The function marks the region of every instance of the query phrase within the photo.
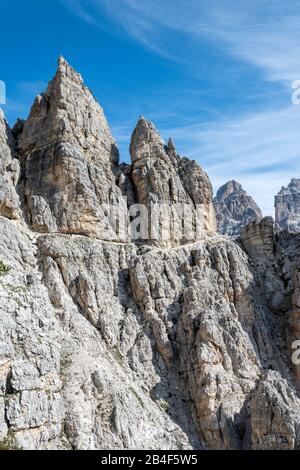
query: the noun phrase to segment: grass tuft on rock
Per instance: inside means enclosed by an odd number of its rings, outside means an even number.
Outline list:
[[[9,430],[7,435],[4,439],[0,441],[0,451],[6,451],[15,450],[19,450],[18,446],[15,439],[13,432],[10,430]]]
[[[2,276],[6,275],[10,272],[11,268],[5,264],[1,259],[0,261],[0,276]]]
[[[114,346],[112,350],[113,355],[116,361],[122,366],[124,362],[124,357],[120,350],[119,350],[118,346]]]

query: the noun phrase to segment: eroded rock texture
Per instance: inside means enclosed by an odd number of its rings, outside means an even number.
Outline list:
[[[276,231],[287,231],[293,233],[300,233],[300,179],[293,178],[287,187],[283,187],[275,197],[275,213]]]
[[[176,245],[197,240],[196,234],[197,230],[196,226],[197,210],[201,213],[201,226],[198,230],[212,233],[216,230],[214,209],[212,203],[212,188],[208,176],[197,163],[181,157],[177,154],[172,139],[166,146],[153,124],[141,117],[133,133],[130,148],[132,163],[132,179],[136,189],[138,202],[150,210],[151,205],[162,204],[166,206],[167,212],[172,214],[172,208],[183,207],[186,212],[186,220],[190,219],[190,226],[186,231],[178,229],[177,224],[179,216],[176,212],[172,218],[171,223],[171,243]],[[167,213],[164,219],[165,224]]]
[[[240,233],[241,229],[251,222],[259,220],[263,217],[261,211],[251,196],[249,196],[239,183],[233,180],[228,182],[218,190],[216,197],[214,199],[214,207],[216,212],[217,224],[219,233],[233,237],[237,237]]]
[[[141,118],[133,134],[131,145],[132,165],[118,165],[115,146],[101,109],[94,101],[80,78],[62,58],[58,71],[45,95],[38,97],[28,120],[14,127],[13,137],[5,140],[5,158],[13,158],[18,143],[21,169],[16,209],[24,214],[19,221],[9,220],[11,213],[1,212],[0,227],[0,448],[48,449],[296,449],[300,447],[300,428],[299,367],[292,362],[293,344],[300,334],[300,267],[298,257],[299,237],[289,234],[276,235],[271,218],[251,223],[236,241],[215,233],[210,181],[198,164],[178,157],[173,143],[164,144],[152,123]],[[99,208],[101,201],[113,201],[120,195],[128,197],[122,207],[127,215],[135,203],[163,202],[170,208],[173,202],[184,202],[194,212],[199,203],[203,209],[206,228],[198,240],[172,238],[167,244],[105,238],[99,227],[103,221]],[[1,173],[5,190],[14,191],[18,178],[11,179],[10,165],[5,164]],[[6,125],[5,136],[11,135]]]
[[[15,144],[11,131],[5,120],[2,110],[0,108],[0,214],[11,219],[17,219],[20,217],[19,198],[16,189],[19,180],[20,166],[18,160],[16,159]]]
[[[28,221],[34,230],[40,232],[53,232],[83,234],[91,237],[114,240],[116,237],[107,225],[108,221],[106,205],[120,204],[125,213],[126,205],[119,189],[116,185],[113,170],[118,161],[118,152],[102,109],[94,99],[91,93],[83,83],[81,76],[71,68],[64,59],[60,58],[57,72],[44,94],[37,96],[28,118],[18,139],[19,148],[24,166],[24,191]]]
[[[1,408],[0,432],[2,448],[42,448],[50,446],[60,447],[61,424],[63,413],[63,404],[61,392],[60,365],[60,335],[54,309],[50,301],[47,289],[42,284],[36,258],[36,247],[34,235],[17,226],[6,218],[0,217],[1,236],[0,241],[0,258],[11,269],[8,273],[0,276],[0,397]]]

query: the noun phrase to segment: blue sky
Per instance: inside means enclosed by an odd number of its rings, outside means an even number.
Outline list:
[[[229,179],[236,178],[257,201],[266,215],[273,214],[273,198],[275,193],[293,177],[300,177],[300,107],[291,103],[292,82],[300,79],[300,1],[256,0],[117,0],[29,0],[25,2],[1,0],[1,52],[0,79],[7,83],[7,103],[3,108],[9,122],[13,124],[17,117],[26,117],[36,94],[43,91],[55,72],[57,57],[61,54],[80,72],[104,109],[121,152],[121,159],[127,161],[130,135],[140,114],[153,121],[165,139],[172,135],[179,153],[199,161],[211,178],[215,189]]]

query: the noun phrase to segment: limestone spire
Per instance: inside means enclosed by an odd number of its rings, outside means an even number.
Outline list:
[[[25,125],[19,141],[19,146],[22,153],[44,147],[57,141],[62,140],[78,147],[88,160],[95,160],[110,161],[114,163],[118,163],[118,152],[102,108],[96,101],[89,89],[85,86],[81,75],[73,69],[69,63],[60,55],[55,77],[49,83],[46,91],[37,96]]]
[[[133,162],[142,158],[149,157],[149,158],[161,156],[165,156],[164,143],[159,133],[154,125],[151,121],[147,120],[142,116],[140,116],[132,135],[130,147],[130,154]]]

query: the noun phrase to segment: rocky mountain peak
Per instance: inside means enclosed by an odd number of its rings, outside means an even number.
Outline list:
[[[56,73],[44,93],[37,96],[27,120],[21,127],[17,140],[24,167],[24,198],[26,202],[24,210],[29,223],[36,231],[47,232],[78,233],[93,237],[105,239],[118,238],[102,229],[107,223],[103,204],[115,204],[123,196],[116,184],[113,170],[118,163],[119,154],[101,106],[97,103],[89,89],[84,85],[82,77],[72,68],[64,58],[60,56]],[[124,211],[128,210],[124,201]]]
[[[289,186],[289,188],[297,190],[297,191],[300,190],[300,178],[292,178],[291,183],[287,186]]]
[[[82,76],[71,66],[63,56],[59,56],[58,60],[58,64],[56,74],[54,80],[55,84],[58,86],[64,81],[69,80],[72,82],[79,84],[77,85],[82,85],[84,84]]]
[[[272,218],[250,223],[242,232],[238,243],[215,232],[215,217],[210,179],[196,162],[179,156],[172,141],[165,145],[154,125],[141,116],[133,135],[131,145],[132,165],[117,165],[113,155],[114,142],[101,109],[83,83],[82,78],[60,57],[57,73],[45,93],[38,96],[26,122],[18,121],[12,132],[0,112],[0,449],[94,450],[99,449],[191,450],[200,449],[300,449],[300,408],[299,389],[300,367],[292,358],[293,341],[300,335],[300,278],[299,235],[274,233]],[[131,220],[145,209],[135,203],[168,208],[151,227],[164,232],[172,214],[171,239],[134,239],[131,232],[123,238],[113,231],[108,212],[117,205],[121,214]],[[232,181],[219,190],[216,203],[224,227],[237,231],[253,214],[260,215],[259,209],[237,182]],[[294,181],[281,197],[286,207],[293,202],[298,183]],[[199,207],[203,220],[204,235],[194,231]],[[186,209],[183,218],[176,211],[177,205]]]
[[[191,230],[189,235],[176,238],[176,230],[172,229],[172,242],[177,244],[190,242],[198,238],[195,232],[197,205],[203,209],[203,218],[202,223],[204,231],[215,232],[215,216],[212,204],[212,188],[208,176],[196,162],[181,158],[177,155],[175,146],[171,138],[166,146],[154,124],[141,116],[133,132],[130,147],[130,151],[132,162],[132,179],[135,186],[139,203],[143,204],[148,208],[157,203],[166,205],[172,208],[176,205],[186,208],[190,213],[190,222]]]
[[[127,242],[131,236],[124,229],[122,235],[115,233],[116,221],[111,224],[112,212],[121,211],[125,218],[129,216],[129,207],[137,202],[144,205],[149,212],[152,204],[165,205],[172,211],[176,204],[188,207],[190,222],[185,224],[181,221],[179,225],[178,236],[174,235],[175,231],[170,224],[169,238],[164,244],[174,245],[196,241],[206,232],[215,232],[215,218],[212,203],[212,188],[208,177],[197,163],[178,157],[172,139],[166,145],[152,122],[140,116],[132,135],[130,150],[133,165],[126,168],[118,163],[118,151],[102,109],[84,83],[82,77],[68,63],[64,58],[59,57],[57,72],[44,93],[37,96],[28,118],[25,122],[18,122],[13,131],[22,161],[22,190],[23,212],[28,223],[36,232],[49,233],[79,234],[99,239]],[[197,224],[197,204],[203,209],[203,233],[199,234],[196,230]],[[147,232],[145,238],[153,241],[153,234]],[[180,233],[186,225],[188,234]],[[172,213],[170,219],[179,218]]]
[[[277,231],[288,231],[294,233],[298,233],[300,230],[300,179],[296,178],[293,178],[287,187],[282,187],[278,194],[275,197],[275,225]]]
[[[278,193],[278,195],[294,193],[295,192],[299,192],[300,190],[300,179],[296,178],[292,178],[290,183],[289,183],[287,187],[284,187],[284,185]]]
[[[131,137],[130,149],[130,153],[132,162],[142,159],[149,158],[165,157],[165,148],[164,143],[160,135],[155,126],[152,122],[147,120],[141,115]]]
[[[96,101],[90,91],[84,84],[81,75],[74,70],[62,56],[58,61],[58,66],[54,79],[49,82],[46,92],[39,94],[36,98],[19,139],[19,149],[24,154],[62,140],[78,147],[88,160],[100,160],[114,163],[118,163],[118,152],[102,108]]]
[[[234,180],[230,180],[225,184],[221,187],[219,189],[217,192],[217,198],[220,199],[224,199],[233,193],[241,193],[246,194],[246,193],[243,189],[241,184],[238,182]]]
[[[234,237],[238,236],[242,228],[252,221],[257,221],[261,219],[262,215],[261,211],[251,196],[248,195],[239,182],[233,180],[229,181],[218,190],[214,201],[214,205],[217,219],[218,229],[221,234]]]

